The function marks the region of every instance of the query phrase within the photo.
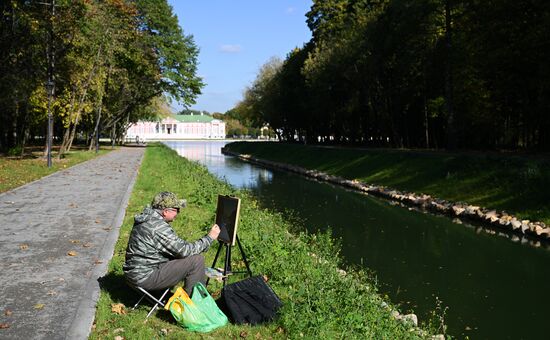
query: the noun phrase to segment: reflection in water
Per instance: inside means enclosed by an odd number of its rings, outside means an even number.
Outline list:
[[[255,167],[237,160],[232,157],[224,156],[221,152],[221,148],[228,142],[222,141],[214,141],[210,142],[198,141],[167,141],[165,144],[176,151],[179,155],[189,159],[206,165],[210,172],[234,186],[239,188],[248,189],[252,189],[257,186],[258,182],[264,183],[272,180],[272,172],[266,169]]]
[[[220,149],[226,142],[168,142],[169,146],[177,150],[180,155],[205,164],[210,171],[237,187],[250,189],[263,206],[280,211],[291,211],[304,221],[304,226],[312,231],[331,229],[335,237],[342,240],[342,255],[347,263],[369,267],[376,272],[382,292],[387,293],[395,303],[400,303],[404,311],[412,310],[419,315],[421,321],[427,321],[429,311],[434,309],[436,297],[449,307],[446,320],[450,334],[461,337],[489,339],[545,338],[547,334],[545,328],[547,308],[550,303],[550,295],[544,293],[544,288],[550,284],[550,252],[526,246],[483,233],[477,234],[475,229],[454,223],[448,218],[427,214],[393,205],[388,202],[284,172],[263,169],[221,154]]]

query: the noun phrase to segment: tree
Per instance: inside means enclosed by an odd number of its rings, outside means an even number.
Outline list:
[[[53,107],[56,137],[63,137],[59,157],[70,148],[77,135],[93,136],[107,130],[113,139],[119,139],[129,124],[138,120],[158,115],[168,100],[176,100],[185,105],[193,104],[203,85],[202,80],[196,75],[198,51],[191,36],[183,33],[171,8],[165,0],[127,2],[119,0],[96,1],[80,0],[74,1],[56,0],[56,13],[53,17],[48,7],[40,3],[18,0],[11,0],[0,3],[1,16],[0,27],[0,116],[6,124],[0,124],[0,150],[6,150],[24,142],[26,136],[45,136],[46,98],[45,90],[47,50],[51,47],[55,52],[55,95]],[[47,39],[52,26],[52,39]]]
[[[137,0],[140,23],[139,28],[144,34],[143,39],[146,45],[154,51],[157,66],[160,71],[160,76],[157,81],[158,95],[164,92],[185,105],[194,104],[196,96],[200,94],[201,89],[204,85],[201,78],[197,76],[197,64],[198,50],[191,35],[185,35],[178,23],[177,17],[173,14],[171,6],[164,0]]]
[[[550,46],[544,38],[550,34],[550,3],[542,0],[426,0],[413,2],[405,0],[314,0],[306,21],[312,32],[312,39],[301,49],[292,50],[275,72],[267,72],[268,68],[260,70],[256,79],[245,92],[243,99],[234,110],[271,124],[281,136],[288,140],[329,143],[349,143],[374,146],[455,148],[527,148],[550,149],[550,135],[546,132],[550,127],[550,70],[547,61],[550,56]]]
[[[281,115],[277,104],[279,88],[276,79],[278,73],[282,66],[282,62],[279,58],[273,57],[261,67],[257,76],[252,85],[245,90],[244,94],[244,98],[234,109],[235,114],[239,116],[248,126],[257,127],[261,127],[269,121],[275,129],[282,127]]]

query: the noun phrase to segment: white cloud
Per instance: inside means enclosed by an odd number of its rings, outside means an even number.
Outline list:
[[[240,45],[236,45],[226,44],[220,46],[220,51],[224,53],[237,53],[241,52],[241,47]]]
[[[289,14],[294,14],[296,10],[294,7],[290,7],[286,9],[286,13]]]

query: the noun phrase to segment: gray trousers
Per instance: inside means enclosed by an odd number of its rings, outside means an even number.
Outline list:
[[[204,255],[194,255],[181,259],[177,259],[161,264],[157,270],[150,274],[144,282],[140,283],[141,287],[147,290],[159,290],[172,287],[181,281],[185,283],[184,288],[188,295],[191,296],[193,288],[197,282],[205,283],[205,276]]]

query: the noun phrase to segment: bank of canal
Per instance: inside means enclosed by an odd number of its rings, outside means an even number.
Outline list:
[[[265,207],[286,212],[303,221],[304,227],[310,230],[324,230],[330,227],[335,237],[342,239],[342,255],[348,263],[371,268],[376,272],[382,292],[387,293],[394,302],[401,303],[403,311],[412,310],[425,320],[439,298],[448,309],[446,320],[450,334],[460,337],[506,339],[545,337],[546,307],[550,300],[544,289],[550,280],[550,252],[486,234],[478,228],[453,223],[449,218],[424,213],[396,206],[389,202],[284,172],[260,168],[221,154],[220,150],[225,142],[167,142],[166,144],[185,157],[205,164],[211,171],[237,187],[249,189]]]

